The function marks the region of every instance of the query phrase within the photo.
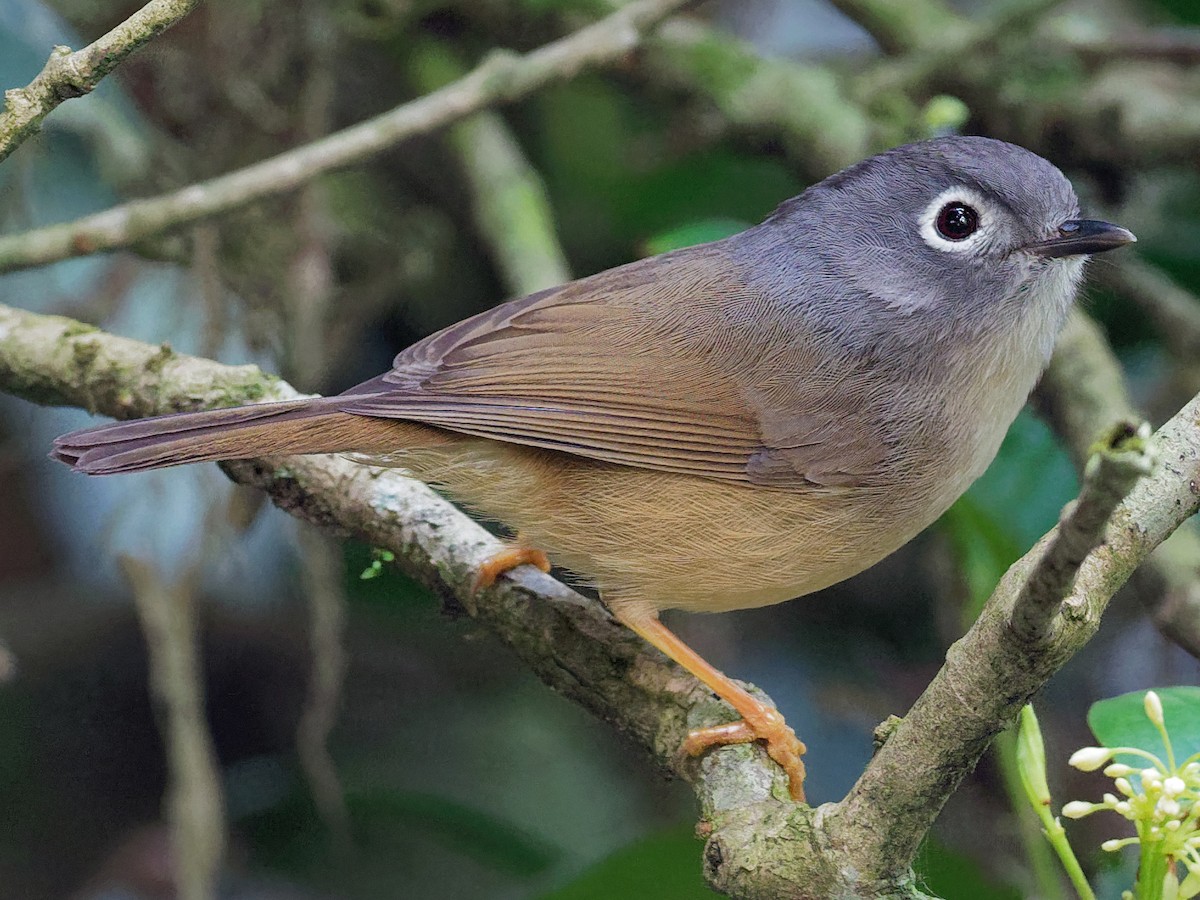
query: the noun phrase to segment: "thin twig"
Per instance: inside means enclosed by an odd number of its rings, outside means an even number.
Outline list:
[[[1171,30],[1165,29],[1106,36],[1098,38],[1068,35],[1062,36],[1065,43],[1088,62],[1104,64],[1119,59],[1161,61],[1183,66],[1193,66],[1200,62],[1200,35],[1193,29],[1178,28]]]
[[[987,6],[988,14],[976,21],[965,17],[943,3],[918,0],[914,3],[894,4],[887,0],[835,0],[845,13],[867,29],[883,46],[912,51],[885,59],[857,79],[857,95],[864,98],[881,91],[908,91],[918,88],[940,72],[950,69],[961,72],[963,59],[989,58],[984,51],[1012,35],[1027,32],[1036,26],[1043,16],[1065,0],[1010,0],[1003,4]],[[893,6],[905,12],[897,16],[889,10]]]
[[[350,822],[340,777],[327,745],[338,715],[346,664],[344,640],[346,613],[346,598],[342,586],[342,565],[340,556],[328,537],[304,523],[297,523],[297,545],[304,558],[302,569],[309,615],[309,640],[311,664],[305,707],[297,728],[297,751],[317,809],[331,833],[335,850],[344,854],[352,848]]]
[[[27,268],[77,256],[128,247],[172,229],[251,204],[257,200],[291,190],[325,172],[357,163],[414,135],[429,132],[491,105],[513,101],[553,81],[571,78],[584,69],[612,62],[635,48],[644,33],[691,0],[637,0],[605,18],[525,55],[497,51],[469,74],[447,86],[366,121],[245,168],[156,197],[138,200],[70,222],[46,227],[0,239],[0,272]]]
[[[63,101],[85,95],[129,55],[183,18],[198,5],[199,0],[152,0],[137,12],[93,43],[75,53],[65,46],[56,46],[42,70],[28,86],[5,91],[5,109],[0,115],[0,162],[25,140],[37,132],[43,119]]]
[[[161,712],[160,726],[167,752],[169,776],[166,806],[172,832],[175,882],[180,900],[211,900],[215,897],[225,850],[224,800],[215,752],[207,726],[193,590],[186,582],[168,586],[150,563],[125,555],[119,561],[131,585],[147,648],[150,687]]]
[[[1140,478],[1150,473],[1155,462],[1153,447],[1149,442],[1150,428],[1147,423],[1137,427],[1123,422],[1114,428],[1109,438],[1097,444],[1085,470],[1084,481],[1078,497],[1064,508],[1057,527],[1034,568],[1027,576],[1015,601],[1010,621],[1012,629],[1019,639],[1031,643],[1045,640],[1049,628],[1059,614],[1080,567],[1089,554],[1102,543],[1112,515]]]
[[[1083,313],[1075,309],[1061,333],[1051,362],[1032,398],[1035,406],[1059,437],[1081,475],[1094,443],[1118,422],[1141,419],[1130,398],[1122,369],[1100,327]],[[1138,593],[1163,635],[1200,659],[1200,556],[1200,529],[1188,522],[1168,539],[1138,572]]]

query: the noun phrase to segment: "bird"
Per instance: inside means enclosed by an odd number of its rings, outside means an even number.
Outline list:
[[[813,185],[755,226],[724,239],[649,257],[501,304],[428,336],[398,353],[390,370],[340,394],[154,417],[74,432],[56,439],[52,456],[89,475],[115,474],[197,462],[293,454],[336,453],[373,465],[402,467],[478,514],[507,524],[517,537],[476,576],[481,589],[518,564],[559,565],[593,586],[615,618],[699,679],[741,717],[732,723],[690,732],[680,750],[696,756],[718,745],[759,741],[787,775],[792,799],[804,801],[804,745],[779,712],[707,662],[659,620],[663,609],[714,612],[765,606],[816,592],[870,567],[935,521],[986,468],[1046,365],[1080,285],[1086,258],[1137,240],[1119,225],[1081,218],[1076,192],[1054,164],[1019,146],[981,136],[945,136],[885,150]]]

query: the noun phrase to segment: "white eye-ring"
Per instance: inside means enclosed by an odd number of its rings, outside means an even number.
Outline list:
[[[930,247],[945,252],[962,252],[972,249],[983,240],[989,225],[987,211],[990,205],[978,192],[966,187],[953,187],[942,192],[929,203],[918,219],[921,236]]]

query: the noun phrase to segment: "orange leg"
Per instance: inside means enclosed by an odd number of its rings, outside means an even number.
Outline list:
[[[480,567],[472,583],[472,594],[491,586],[502,574],[521,565],[530,564],[545,572],[550,572],[551,566],[548,557],[542,551],[517,545],[507,547],[488,558]]]
[[[806,749],[778,711],[758,700],[706,661],[659,621],[656,617],[623,617],[618,612],[617,619],[695,676],[742,716],[741,721],[691,732],[683,744],[682,751],[691,755],[697,755],[714,746],[763,740],[771,758],[782,767],[788,776],[791,795],[798,802],[805,802],[804,788],[805,768],[801,758]]]

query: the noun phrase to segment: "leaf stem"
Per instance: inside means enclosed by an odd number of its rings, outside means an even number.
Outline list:
[[[1162,852],[1161,840],[1151,839],[1143,823],[1139,821],[1137,825],[1140,841],[1140,852],[1139,865],[1134,894],[1137,900],[1162,900],[1164,883],[1167,872],[1168,861]]]
[[[1019,728],[1016,751],[1016,763],[1026,790],[1030,803],[1042,824],[1045,837],[1057,855],[1080,900],[1095,900],[1095,895],[1071,847],[1061,821],[1051,813],[1051,800],[1045,778],[1045,762],[1044,745],[1037,718],[1032,705],[1027,704],[1022,708],[1019,718]]]

